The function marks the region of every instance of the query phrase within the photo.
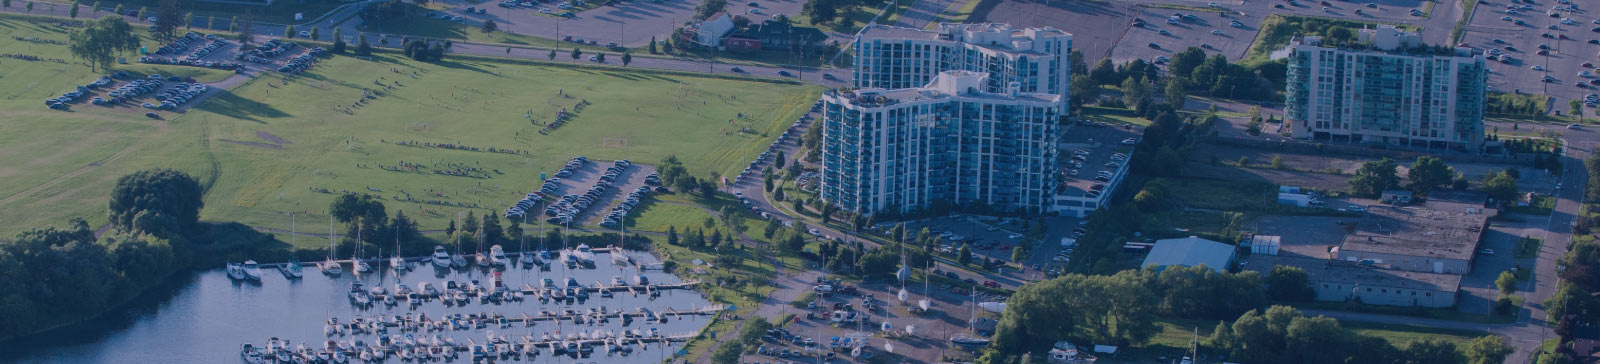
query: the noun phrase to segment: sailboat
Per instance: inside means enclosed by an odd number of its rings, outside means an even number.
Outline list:
[[[464,256],[462,256],[460,251],[461,243],[460,234],[457,235],[455,247],[457,251],[455,255],[451,257],[451,266],[458,269],[465,268],[468,262]],[[458,212],[457,226],[461,226],[461,213]]]
[[[303,277],[303,268],[297,260],[291,254],[289,261],[285,264],[279,267],[280,272],[288,279],[299,279]],[[291,246],[294,246],[295,232],[295,227],[293,215],[291,215]]]
[[[397,272],[406,270],[409,268],[405,260],[400,253],[401,249],[398,232],[396,233],[396,243],[395,254],[390,260],[391,268]]]
[[[337,249],[336,242],[336,236],[333,223],[334,218],[330,215],[330,224],[329,247],[327,259],[323,262],[317,264],[317,267],[325,274],[334,277],[341,275],[343,271],[341,266],[335,258]]]
[[[484,231],[482,227],[484,224],[480,222],[478,234],[479,241],[477,246],[475,249],[475,263],[481,268],[486,268],[491,267],[493,263],[487,254],[482,251],[484,248]]]
[[[951,342],[956,345],[966,347],[981,347],[988,346],[992,340],[987,338],[981,337],[969,332],[968,334],[964,334],[951,337]],[[969,329],[975,330],[977,301],[976,303],[976,290],[972,291],[972,311],[969,317]]]
[[[520,248],[519,261],[524,268],[530,268],[538,258],[533,252],[529,251],[526,245],[526,232],[523,226],[527,225],[527,215],[524,214],[524,220],[522,224],[518,226],[518,234],[520,238]]]
[[[358,234],[357,239],[355,242],[356,247],[355,249],[356,253],[353,257],[353,266],[356,273],[366,273],[372,270],[372,266],[365,261],[361,253],[364,240],[362,240],[361,235],[362,232],[360,220],[358,218],[357,222]]]

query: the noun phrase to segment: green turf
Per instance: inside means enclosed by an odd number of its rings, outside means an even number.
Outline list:
[[[209,188],[202,219],[287,229],[287,212],[300,213],[303,230],[311,230],[336,195],[309,191],[310,187],[366,192],[375,187],[390,208],[421,219],[422,229],[440,229],[456,212],[497,213],[537,185],[540,172],[552,173],[575,154],[601,160],[624,158],[650,164],[675,153],[695,175],[734,175],[816,100],[817,88],[727,79],[479,61],[416,62],[380,53],[372,62],[340,56],[323,61],[308,74],[286,81],[279,77],[259,78],[208,101],[186,114],[170,114],[167,121],[150,120],[133,108],[114,110],[78,104],[72,113],[46,110],[42,101],[97,77],[84,66],[0,59],[0,106],[13,122],[0,124],[0,152],[9,157],[0,167],[0,220],[0,236],[84,215],[94,226],[104,222],[106,195],[120,175],[150,167],[175,167],[195,175]],[[0,17],[0,53],[23,53],[67,58],[65,47],[16,42],[9,35],[66,39],[58,30]],[[566,125],[545,136],[524,116],[530,112],[541,124],[586,98],[591,104]],[[398,140],[524,150],[526,155],[466,151],[395,145]],[[450,177],[431,173],[435,163],[458,163],[488,171],[493,178]],[[479,205],[474,209],[395,201],[402,190],[415,198]],[[423,172],[392,172],[377,167],[403,161],[428,166]],[[362,98],[363,90],[380,90],[365,105],[350,106]],[[167,67],[128,66],[131,70],[169,72]],[[274,137],[288,141],[277,149],[261,146]]]
[[[635,207],[627,221],[628,230],[666,232],[669,227],[675,227],[680,230],[690,227],[703,229],[705,220],[713,218],[712,214],[699,207],[680,204],[662,202],[651,197]]]

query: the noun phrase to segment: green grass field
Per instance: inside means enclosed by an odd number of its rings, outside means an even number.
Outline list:
[[[381,54],[369,62],[341,56],[325,60],[307,74],[284,81],[279,75],[254,79],[183,114],[171,114],[165,122],[145,118],[142,111],[76,105],[73,112],[47,111],[42,101],[98,77],[82,65],[0,60],[0,105],[13,122],[0,124],[0,152],[10,157],[0,168],[7,183],[0,186],[0,236],[82,215],[94,225],[103,224],[107,194],[118,176],[149,167],[173,167],[195,174],[208,188],[203,220],[236,221],[259,227],[288,228],[287,213],[300,213],[302,222],[318,220],[336,195],[310,191],[314,188],[370,193],[383,197],[389,208],[420,219],[423,229],[440,229],[456,212],[497,213],[537,185],[540,172],[552,173],[569,158],[581,154],[597,160],[626,159],[652,164],[669,154],[677,155],[695,175],[734,175],[815,101],[820,90],[812,87],[607,69],[450,60],[433,65]],[[18,42],[5,34],[65,40],[59,29],[3,18],[0,23],[0,52],[67,58],[65,47]],[[583,99],[591,103],[562,127],[545,136],[536,132],[560,110],[572,110]],[[521,150],[526,154],[478,152],[394,144],[399,141]],[[438,164],[482,169],[489,178],[456,177],[434,174]],[[480,206],[474,209],[394,200],[407,195],[414,199]],[[420,172],[396,172],[380,168],[404,162],[424,166]],[[163,67],[127,66],[132,71],[171,72]]]

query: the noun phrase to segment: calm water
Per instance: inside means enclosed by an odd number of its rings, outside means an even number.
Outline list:
[[[625,293],[606,299],[594,293],[587,302],[570,304],[542,303],[532,298],[517,303],[479,304],[476,299],[464,306],[446,306],[435,299],[412,310],[403,301],[392,309],[380,303],[363,311],[350,305],[347,293],[354,278],[348,266],[342,276],[331,278],[308,266],[302,279],[288,280],[276,269],[264,269],[261,283],[234,283],[221,269],[204,272],[147,296],[159,297],[135,303],[92,324],[17,342],[0,348],[0,362],[35,363],[239,363],[239,346],[246,342],[263,345],[271,336],[306,343],[308,347],[321,348],[324,324],[330,316],[346,323],[355,317],[423,313],[436,319],[446,314],[502,313],[517,318],[523,313],[537,315],[542,308],[554,311],[595,307],[634,312],[638,306],[661,312],[669,308],[684,311],[702,308],[710,304],[697,292],[689,290],[665,290],[658,298],[634,297]],[[711,317],[686,315],[663,324],[637,320],[625,328],[619,318],[606,324],[580,325],[542,321],[532,327],[515,326],[501,330],[494,324],[483,330],[435,332],[465,344],[468,338],[484,343],[487,330],[515,337],[530,334],[608,330],[618,334],[625,329],[657,329],[665,335],[695,332],[708,323]],[[534,269],[510,268],[502,274],[507,287],[520,288],[527,282],[539,287],[543,278],[553,278],[560,284],[569,276],[588,286],[620,276],[630,283],[639,270],[632,266],[614,267],[608,254],[595,254],[596,269],[567,270],[560,265],[545,273]],[[479,270],[441,272],[429,265],[412,263],[413,270],[398,275],[385,268],[358,278],[366,285],[382,284],[391,291],[397,280],[415,289],[424,280],[440,287],[445,280],[489,282],[487,274]],[[543,355],[529,361],[545,363],[622,363],[657,362],[681,349],[681,345],[636,347],[630,356],[607,356],[599,350],[591,358],[573,359]],[[681,282],[678,277],[658,271],[644,270],[644,275],[654,284]],[[656,258],[638,252],[628,254],[638,260],[652,263]],[[341,338],[358,338],[370,343],[377,342],[377,334]],[[393,328],[390,335],[405,336]],[[413,335],[433,335],[424,331]]]

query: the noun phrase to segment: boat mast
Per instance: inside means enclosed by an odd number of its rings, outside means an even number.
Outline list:
[[[329,218],[330,223],[329,246],[330,246],[327,260],[329,264],[337,264],[335,260],[336,256],[336,243],[335,245],[336,233],[334,227],[334,217],[330,214]]]

